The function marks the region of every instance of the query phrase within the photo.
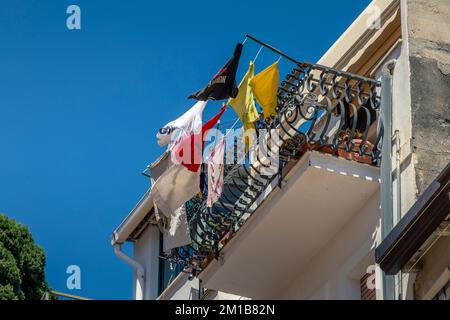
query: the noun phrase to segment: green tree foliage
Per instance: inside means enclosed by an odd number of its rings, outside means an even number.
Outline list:
[[[9,300],[13,299],[24,300],[39,300],[49,288],[45,280],[45,274],[44,270],[45,264],[45,254],[42,248],[36,245],[27,227],[18,223],[14,220],[10,219],[4,214],[0,214],[0,300]]]

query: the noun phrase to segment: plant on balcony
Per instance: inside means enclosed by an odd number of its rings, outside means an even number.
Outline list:
[[[363,135],[361,132],[357,131],[355,132],[355,136],[350,142],[350,130],[346,129],[342,136],[342,139],[337,151],[338,156],[346,159],[359,162],[368,164],[372,164],[373,161],[371,156],[366,155],[372,153],[373,149],[373,144],[368,141],[364,141],[361,139]]]

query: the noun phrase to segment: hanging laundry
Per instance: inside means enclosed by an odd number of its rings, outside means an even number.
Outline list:
[[[208,160],[208,188],[207,207],[212,207],[213,204],[218,201],[222,193],[223,183],[224,164],[224,160],[225,140],[223,139],[215,148],[212,152]]]
[[[208,178],[206,172],[205,165],[203,164],[201,165],[200,174],[200,191],[202,195],[202,197],[206,197],[208,193],[208,184],[207,180]]]
[[[213,78],[206,87],[200,90],[188,97],[189,99],[193,98],[199,100],[221,100],[236,96],[238,92],[236,85],[235,77],[239,62],[243,46],[242,44],[238,43],[235,48],[233,56],[217,74]]]
[[[172,157],[172,162],[180,164],[186,168],[190,171],[194,172],[198,172],[201,164],[203,161],[203,153],[206,135],[207,135],[208,131],[214,127],[226,109],[226,105],[224,105],[219,113],[202,126],[201,134],[193,134],[187,137],[183,137],[176,141],[173,145],[171,149]]]
[[[159,158],[147,167],[151,172],[150,178],[152,188],[156,182],[159,178],[172,164],[169,150],[166,150]],[[166,214],[162,214],[162,213],[154,202],[153,199],[153,203],[155,218],[161,231],[167,229],[170,223],[170,215]],[[151,191],[151,195],[154,200],[154,192]]]
[[[183,132],[187,135],[200,132],[202,125],[202,114],[205,107],[207,103],[206,101],[199,101],[180,117],[177,119],[168,123],[158,131],[157,136],[158,145],[162,146],[166,145],[170,143],[174,133],[179,132],[177,133]]]
[[[157,206],[164,214],[169,215],[183,205],[184,203],[192,198],[200,192],[199,183],[200,185],[200,176],[198,172],[194,172],[187,170],[184,166],[177,164],[172,164],[155,182],[151,190],[154,196],[154,202]]]
[[[168,231],[170,227],[170,215],[166,215],[162,213],[154,202],[153,203],[153,210],[158,227],[163,235],[168,233]]]
[[[176,139],[175,140],[169,148],[170,152],[171,158],[172,163],[181,165],[183,157],[184,156],[189,159],[194,156],[193,155],[191,151],[191,148],[188,148],[189,144],[189,142],[194,143],[197,141],[191,142],[193,141],[190,141],[192,135],[187,135],[186,133],[182,132],[176,137]],[[195,161],[201,162],[201,159],[196,158]],[[182,148],[186,148],[186,154],[184,154],[184,149]],[[193,137],[198,137],[197,135]]]
[[[239,90],[238,95],[234,98],[228,100],[227,104],[232,106],[244,125],[252,123],[259,119],[259,115],[256,109],[255,105],[252,91],[249,86],[249,82],[253,79],[254,73],[254,66],[252,61],[250,61],[249,69],[241,81],[239,85]]]
[[[170,214],[163,213],[157,206],[158,205],[154,204],[154,212],[158,223],[158,227],[163,237],[163,251],[169,254],[171,249],[188,245],[191,243],[190,231],[188,221],[187,222],[186,209],[185,204]]]
[[[253,94],[250,86],[248,85],[253,78],[254,74],[254,66],[252,61],[250,61],[249,69],[241,81],[239,85],[239,90],[238,95],[234,98],[229,100],[227,104],[231,105],[241,120],[243,124],[245,132],[244,135],[249,135],[250,129],[254,129],[254,122],[259,119],[259,115],[255,105]],[[246,139],[245,144],[246,152],[248,152],[250,143]]]
[[[183,200],[190,197],[189,193],[183,196],[186,198],[174,199],[160,194],[169,190],[160,186],[166,184],[168,179],[167,176],[172,176],[168,173],[176,171],[170,157],[169,150],[166,150],[157,160],[150,165],[152,186],[151,192],[154,204],[154,213],[160,230],[163,236],[163,251],[167,252],[174,248],[184,246],[191,243],[189,228],[186,215],[186,208]],[[195,177],[191,178],[188,177],[189,173],[185,174],[183,171],[188,171],[184,168],[178,172],[177,178],[183,178],[180,180],[185,180],[195,182]],[[180,202],[183,204],[175,210],[171,211]],[[195,195],[196,189],[189,191]]]
[[[191,244],[191,240],[190,231],[187,219],[185,203],[180,208],[176,209],[171,215],[169,224],[167,228],[162,230],[163,234],[163,251],[167,253],[174,248],[180,247]]]
[[[262,108],[263,112],[264,118],[269,119],[273,119],[276,115],[277,98],[277,94],[279,78],[278,61],[273,64],[255,76],[251,79],[249,84],[257,101]]]

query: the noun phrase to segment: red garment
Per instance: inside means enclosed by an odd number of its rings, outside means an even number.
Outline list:
[[[208,121],[202,126],[202,133],[192,135],[183,139],[172,148],[173,152],[175,152],[175,157],[178,161],[177,162],[185,167],[190,171],[194,172],[198,172],[201,164],[203,160],[203,153],[205,142],[205,138],[210,130],[214,127],[226,109],[227,105],[223,105],[219,113]],[[184,157],[185,152],[191,152]]]

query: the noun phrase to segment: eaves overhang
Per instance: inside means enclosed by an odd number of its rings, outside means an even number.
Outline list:
[[[392,230],[375,250],[375,255],[376,261],[384,272],[389,275],[395,275],[407,265],[419,252],[426,252],[424,246],[433,242],[429,240],[435,233],[438,228],[449,218],[450,212],[450,162],[441,173],[431,184],[406,214]]]
[[[140,234],[150,222],[152,218],[153,201],[153,197],[150,188],[143,196],[137,204],[128,215],[121,223],[113,232],[111,241],[112,245],[121,244],[128,240],[134,241],[138,238]]]

